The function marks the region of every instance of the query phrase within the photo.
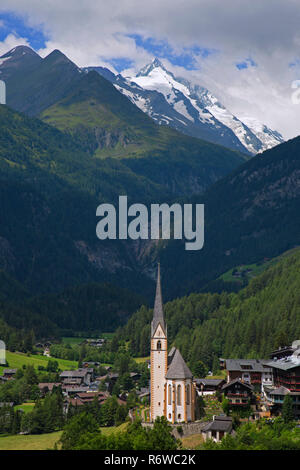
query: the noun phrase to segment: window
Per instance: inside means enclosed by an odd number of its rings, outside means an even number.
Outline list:
[[[171,418],[171,414],[170,412],[168,416],[169,418],[170,420]]]
[[[186,388],[186,404],[189,405],[190,403],[190,385],[188,384]]]
[[[168,385],[168,404],[171,405],[172,395],[172,389],[171,385]]]
[[[181,414],[178,414],[178,420],[182,419],[181,418]]]
[[[179,405],[180,407],[181,403],[181,385],[178,385],[177,388],[177,405]]]
[[[160,339],[157,343],[157,350],[161,350],[161,342]]]

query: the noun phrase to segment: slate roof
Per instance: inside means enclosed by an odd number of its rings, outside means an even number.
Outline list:
[[[223,381],[224,383],[224,379],[208,379],[196,378],[195,381],[197,385],[201,385],[202,384],[205,386],[214,386],[218,387]]]
[[[166,376],[167,379],[184,379],[191,378],[193,377],[192,373],[186,364],[180,353],[178,349],[177,348],[173,358],[173,359],[168,369]]]
[[[164,332],[166,332],[166,328],[163,311],[163,305],[161,289],[160,272],[160,265],[158,262],[158,271],[157,278],[156,293],[154,307],[153,319],[151,325],[151,334],[152,336],[155,332],[159,323],[160,323],[162,328],[163,328]]]
[[[84,377],[87,375],[88,371],[89,370],[85,369],[84,370],[66,371],[61,372],[60,377],[63,378],[73,378]]]
[[[252,372],[271,372],[271,367],[270,369],[269,363],[256,359],[225,359],[226,363],[226,369],[229,371]],[[267,367],[264,365],[267,364]],[[247,367],[251,367],[252,368],[247,368]]]
[[[247,388],[250,390],[253,390],[253,386],[244,382],[243,383],[240,379],[236,379],[232,381],[223,385],[222,390],[226,389],[227,388],[236,383],[238,383]]]
[[[214,431],[220,431],[227,432],[231,431],[232,427],[232,420],[230,417],[224,416],[215,416],[213,421],[208,423],[207,425],[203,427],[201,431],[203,432]]]
[[[3,372],[4,376],[6,374],[16,374],[17,370],[18,369],[4,369]]]
[[[299,359],[294,356],[290,356],[290,357],[274,361],[270,361],[267,363],[269,367],[274,368],[276,368],[282,370],[287,370],[292,369],[298,367],[300,367],[300,359]]]

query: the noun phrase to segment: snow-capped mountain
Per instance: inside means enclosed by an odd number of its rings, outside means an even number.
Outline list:
[[[283,137],[276,131],[271,130],[266,126],[251,118],[240,120],[227,109],[222,104],[209,90],[198,85],[193,85],[185,79],[176,77],[169,71],[165,67],[157,58],[143,68],[135,76],[125,77],[121,75],[115,75],[107,69],[100,67],[91,67],[85,70],[93,69],[115,84],[117,89],[124,94],[137,106],[161,125],[168,125],[188,135],[200,138],[232,148],[252,155],[272,147],[284,141]]]

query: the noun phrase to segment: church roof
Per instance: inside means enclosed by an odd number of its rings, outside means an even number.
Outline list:
[[[176,349],[176,351],[173,357],[173,359],[169,367],[166,375],[166,379],[184,379],[191,378],[193,377],[192,373],[186,364],[180,353],[178,349]]]
[[[160,272],[160,264],[158,264],[158,271],[157,278],[156,293],[154,307],[153,319],[151,325],[151,334],[153,335],[155,332],[159,323],[164,331],[165,332],[166,332],[166,328],[163,311],[163,305],[161,289]]]

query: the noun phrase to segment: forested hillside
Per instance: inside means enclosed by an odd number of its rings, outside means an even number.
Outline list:
[[[244,264],[249,264],[275,257],[287,250],[300,245],[300,218],[299,214],[300,196],[300,136],[258,155],[242,165],[231,174],[210,187],[203,197],[193,197],[192,202],[205,204],[205,242],[202,250],[195,252],[186,252],[181,241],[172,241],[160,251],[161,264],[165,266],[163,279],[165,283],[167,297],[178,295],[182,296],[191,292],[196,292],[231,268]]]
[[[174,343],[180,350],[185,360],[189,362],[193,370],[198,360],[203,361],[209,368],[216,365],[219,357],[267,358],[270,351],[279,346],[289,344],[300,337],[300,249],[285,257],[275,265],[251,281],[248,286],[238,293],[206,294],[194,294],[168,302],[165,306],[165,315],[168,327],[169,348]],[[133,354],[143,356],[149,354],[150,326],[153,311],[143,307],[134,314],[125,327],[117,332],[117,339],[129,341],[129,347]]]

